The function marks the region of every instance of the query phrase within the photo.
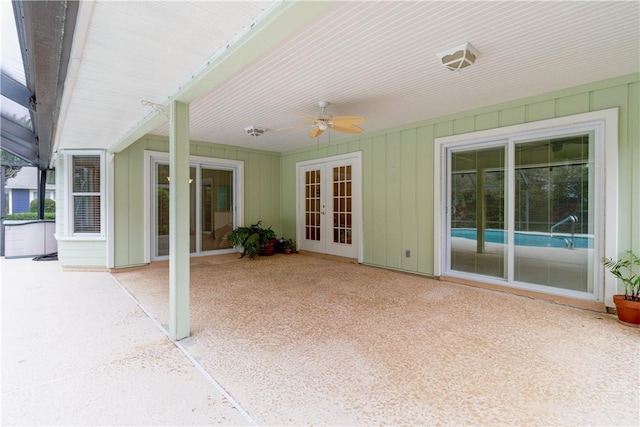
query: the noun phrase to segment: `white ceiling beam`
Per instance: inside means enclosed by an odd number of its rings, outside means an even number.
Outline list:
[[[197,71],[192,78],[178,89],[167,101],[165,105],[170,105],[173,101],[177,101],[189,104],[212,90],[249,64],[266,51],[275,47],[289,36],[328,11],[335,4],[334,0],[324,2],[283,2],[278,4],[277,9],[256,24],[236,42],[231,43],[223,54],[214,56],[201,71]],[[109,148],[109,152],[117,153],[125,149],[137,140],[167,120],[165,116],[159,111],[153,111],[123,137]]]

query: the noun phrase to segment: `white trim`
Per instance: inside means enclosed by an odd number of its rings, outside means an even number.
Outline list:
[[[57,153],[60,143],[60,139],[63,134],[71,98],[74,92],[74,88],[77,78],[83,56],[93,9],[95,1],[80,1],[78,4],[78,9],[75,28],[73,34],[74,35],[71,49],[71,53],[64,85],[65,89],[63,92],[61,106],[57,123],[57,130],[54,137],[53,146],[51,150],[53,153]],[[50,158],[49,167],[54,169],[56,165],[56,157],[55,155]]]
[[[152,231],[153,222],[154,194],[152,190],[155,186],[155,171],[152,165],[158,161],[168,164],[169,160],[169,153],[149,150],[144,150],[144,199],[143,204],[144,214],[143,218],[144,234],[144,258],[146,262],[168,260],[169,256],[154,257],[153,250],[152,240],[154,235]],[[189,156],[190,167],[196,167],[196,177],[194,184],[200,189],[200,173],[201,166],[223,167],[233,171],[234,198],[233,215],[235,226],[243,225],[244,221],[244,161],[201,156]],[[214,254],[221,254],[238,252],[238,248],[233,248],[202,252],[200,243],[196,239],[196,252],[190,254],[191,257],[208,256]],[[200,235],[201,225],[201,210],[196,208],[196,235]],[[196,191],[196,206],[199,206],[200,198],[200,191]]]
[[[143,250],[144,254],[144,263],[151,263],[151,229],[152,225],[151,218],[151,211],[153,204],[151,201],[152,194],[150,189],[154,187],[152,184],[154,182],[153,171],[151,166],[153,157],[162,154],[168,157],[168,153],[164,153],[152,151],[144,151],[143,180],[143,232],[144,246]]]
[[[114,162],[114,154],[107,154],[108,158],[107,165],[106,199],[107,206],[106,213],[106,228],[107,243],[106,264],[107,268],[115,268],[115,234],[114,230],[115,216],[115,195],[114,191],[115,185]]]
[[[305,167],[318,164],[323,165],[331,162],[347,160],[354,160],[354,172],[357,172],[358,185],[353,188],[353,206],[357,206],[358,210],[352,219],[357,240],[356,249],[358,262],[363,263],[364,242],[363,241],[363,218],[362,181],[362,151],[357,151],[348,153],[304,161],[296,162],[296,193],[295,197],[296,209],[296,242],[302,242],[302,233],[299,224],[301,223],[300,202],[300,195],[302,190],[300,187],[300,170]]]
[[[582,128],[592,125],[596,133],[596,157],[603,165],[605,177],[601,177],[597,167],[595,182],[598,187],[595,191],[604,197],[604,218],[599,218],[600,214],[595,214],[594,231],[602,240],[596,243],[602,256],[617,257],[618,245],[618,108],[597,111],[498,128],[434,139],[434,183],[440,182],[440,190],[434,192],[434,276],[441,276],[446,269],[444,265],[446,258],[442,253],[443,234],[449,211],[442,204],[447,193],[446,180],[441,176],[446,169],[446,149],[453,146],[461,148],[491,141],[521,139],[533,136],[553,135],[559,131],[565,133],[573,128]],[[617,284],[615,278],[606,274],[597,259],[594,265],[594,297],[609,306],[613,306],[612,296],[617,292]],[[544,288],[544,293],[553,293],[552,289]],[[485,276],[481,276],[481,281],[490,282]],[[499,284],[508,285],[503,280]],[[518,287],[510,282],[509,286]]]

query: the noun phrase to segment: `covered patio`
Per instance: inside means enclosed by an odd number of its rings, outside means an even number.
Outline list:
[[[636,425],[638,421],[638,330],[620,325],[612,315],[570,307],[547,301],[434,280],[413,275],[304,254],[260,257],[254,262],[233,254],[191,259],[191,337],[180,343],[238,402],[260,425]],[[159,262],[146,267],[115,272],[114,276],[165,328],[168,322],[168,262]]]

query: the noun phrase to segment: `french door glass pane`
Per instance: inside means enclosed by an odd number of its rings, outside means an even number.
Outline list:
[[[233,175],[232,171],[202,168],[201,171],[201,211],[202,217],[201,232],[201,251],[207,251],[231,248],[232,246],[226,238],[227,234],[233,229],[233,202],[232,198],[233,192]]]
[[[452,209],[450,227],[450,269],[459,271],[502,278],[506,278],[507,239],[504,195],[505,191],[505,147],[494,147],[484,149],[460,151],[451,153],[450,197]]]
[[[351,165],[346,165],[333,168],[333,243],[352,244],[352,213],[351,209],[352,193],[352,182]]]
[[[320,170],[312,170],[305,173],[305,239],[309,240],[320,241],[321,235],[320,231],[321,227],[320,217],[321,215],[321,177]]]
[[[592,134],[585,134],[520,143],[515,145],[515,222],[514,277],[516,281],[543,285],[585,292],[593,292],[593,208],[593,177],[594,165],[591,160],[593,139]]]

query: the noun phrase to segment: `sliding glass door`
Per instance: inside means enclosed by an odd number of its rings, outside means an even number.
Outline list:
[[[155,180],[154,239],[154,258],[157,259],[169,256],[169,183],[170,179],[169,170],[169,165],[157,162],[154,169]],[[195,167],[190,167],[190,188],[190,230],[195,230],[195,213],[194,209],[196,201],[195,186]],[[190,245],[190,253],[196,252],[196,245],[195,234],[191,232]]]
[[[190,250],[192,254],[205,254],[233,250],[232,245],[227,241],[226,236],[234,227],[237,222],[238,176],[238,166],[223,164],[209,164],[200,162],[192,164],[190,171],[189,185],[190,193],[190,219],[189,223],[190,237]],[[161,260],[169,257],[169,184],[170,180],[168,159],[158,156],[161,158],[152,158],[153,186],[151,197],[151,207],[152,239],[151,252],[153,260]]]
[[[507,257],[506,241],[505,172],[505,146],[478,149],[471,149],[451,153],[451,200],[452,212],[450,228],[451,243],[450,250],[451,268],[454,270],[503,278],[507,277],[506,263]]]
[[[515,215],[514,228],[516,232],[514,248],[514,279],[521,282],[532,283],[589,293],[593,292],[594,218],[594,177],[595,165],[591,149],[593,133],[524,142],[515,145]]]
[[[594,295],[594,266],[597,262],[598,237],[595,232],[598,213],[602,208],[598,203],[596,180],[595,132],[588,129],[560,134],[523,138],[513,137],[509,139],[445,148],[447,159],[446,167],[447,209],[446,213],[445,266],[446,273],[471,279],[504,282],[510,285],[577,297]]]
[[[202,251],[209,251],[223,249],[227,249],[232,247],[225,237],[233,228],[233,172],[228,170],[222,170],[205,167],[202,167],[200,176],[201,188],[201,245]]]

